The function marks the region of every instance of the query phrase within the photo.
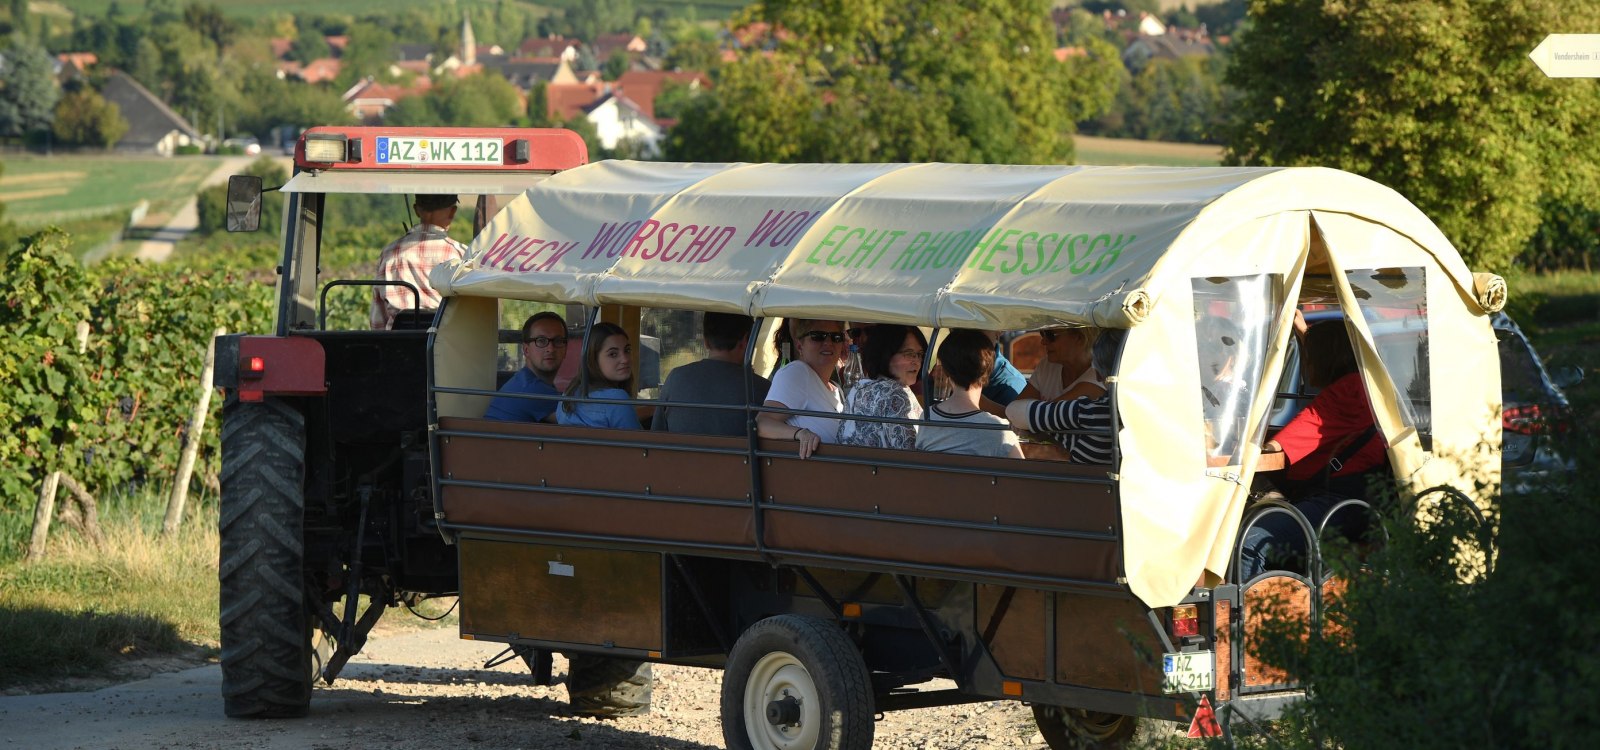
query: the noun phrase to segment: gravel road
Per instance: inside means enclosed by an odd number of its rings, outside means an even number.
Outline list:
[[[568,712],[565,686],[535,687],[520,659],[490,670],[481,666],[500,649],[497,645],[459,640],[454,626],[436,629],[378,632],[334,685],[317,688],[310,717],[296,720],[256,721],[228,720],[222,716],[219,668],[213,664],[87,692],[0,697],[0,748],[67,748],[132,750],[192,748],[418,750],[444,747],[529,750],[595,748],[694,750],[723,747],[718,714],[720,671],[657,665],[654,709],[648,716],[608,721],[578,718]],[[999,702],[889,713],[877,726],[875,748],[933,750],[948,748],[1045,748],[1027,708],[1016,702]],[[565,663],[557,656],[556,673],[564,673]]]

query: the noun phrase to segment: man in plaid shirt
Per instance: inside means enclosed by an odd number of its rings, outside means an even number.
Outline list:
[[[447,230],[457,211],[458,195],[418,194],[413,205],[420,222],[410,231],[385,248],[380,257],[376,279],[383,281],[403,281],[414,285],[420,294],[419,309],[430,312],[437,309],[441,301],[441,295],[431,287],[428,277],[434,267],[445,260],[464,257],[466,250],[464,245],[448,237]],[[390,329],[398,312],[412,309],[414,300],[411,290],[403,286],[392,285],[374,287],[370,316],[371,328],[378,330]]]

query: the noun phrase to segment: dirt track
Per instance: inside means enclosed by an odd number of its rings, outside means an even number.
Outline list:
[[[718,714],[720,672],[658,665],[654,708],[649,716],[604,722],[574,717],[568,712],[564,686],[535,687],[520,660],[486,671],[481,665],[499,650],[496,645],[461,641],[454,627],[447,628],[376,635],[335,685],[316,690],[309,719],[269,721],[228,720],[222,716],[219,667],[213,665],[169,673],[92,692],[42,694],[0,698],[0,748],[64,748],[145,750],[154,748],[345,749],[421,750],[444,747],[499,748],[660,748],[682,750],[723,747]],[[1044,748],[1027,708],[1017,703],[988,703],[892,713],[877,725],[875,748]],[[564,671],[564,662],[557,657],[557,674]]]

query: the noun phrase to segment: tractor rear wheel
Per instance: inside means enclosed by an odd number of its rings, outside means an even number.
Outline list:
[[[269,397],[259,402],[240,402],[230,395],[223,413],[219,574],[222,686],[227,717],[271,718],[304,716],[308,711],[313,677],[312,619],[305,603],[303,530],[305,454],[305,417],[291,404]]]

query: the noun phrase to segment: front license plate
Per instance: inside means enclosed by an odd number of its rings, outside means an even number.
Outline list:
[[[498,138],[444,138],[378,137],[376,141],[376,160],[379,164],[400,165],[432,164],[447,165],[503,165],[503,141]]]
[[[1214,688],[1215,663],[1214,652],[1210,651],[1164,653],[1164,674],[1162,686],[1163,692],[1168,694],[1175,693],[1209,691]]]

